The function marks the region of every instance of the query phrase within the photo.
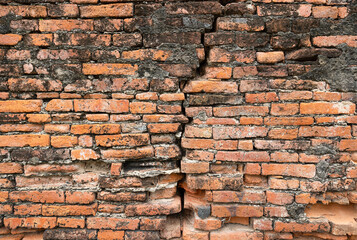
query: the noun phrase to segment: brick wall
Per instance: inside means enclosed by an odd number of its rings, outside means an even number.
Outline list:
[[[224,0],[218,1],[134,0],[0,0],[0,239],[18,240],[57,239],[127,239],[241,240],[310,239],[357,240],[357,118],[355,114],[357,98],[357,42],[356,27],[357,5],[353,0]]]

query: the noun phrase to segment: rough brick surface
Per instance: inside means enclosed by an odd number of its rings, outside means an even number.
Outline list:
[[[207,0],[146,0],[0,0],[0,239],[52,239],[146,240],[167,239],[202,240],[238,240],[315,239],[357,240],[357,128],[356,105],[357,100],[356,67],[356,0]]]

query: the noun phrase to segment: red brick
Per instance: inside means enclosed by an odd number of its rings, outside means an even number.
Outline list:
[[[51,17],[76,17],[79,15],[79,11],[77,5],[75,4],[62,4],[58,5],[49,5],[48,8],[48,15]]]
[[[149,144],[149,135],[147,134],[122,134],[120,135],[104,135],[96,136],[95,139],[97,145],[100,146],[104,146],[108,147],[115,146],[131,146],[129,147],[145,145]]]
[[[211,62],[217,62],[221,63],[236,62],[234,61],[245,63],[250,63],[254,62],[255,58],[255,51],[246,50],[244,51],[229,51],[222,48],[215,47],[210,50],[209,55],[208,61]]]
[[[128,205],[125,210],[125,212],[126,216],[151,215],[168,215],[180,212],[181,210],[181,201],[179,197],[175,197],[174,199],[167,199],[163,202],[162,200],[155,200],[149,203],[138,204],[134,205]]]
[[[263,103],[277,101],[279,100],[277,94],[274,92],[266,92],[268,93],[263,93],[251,94],[247,93],[245,96],[247,104],[248,103]]]
[[[38,204],[27,204],[25,205],[16,205],[14,208],[14,214],[17,215],[41,215],[42,207],[42,205]]]
[[[125,47],[130,47],[141,46],[142,44],[142,35],[138,33],[129,34],[129,33],[127,34],[114,34],[113,37],[113,45],[122,47],[127,46]],[[124,57],[124,54],[123,55]]]
[[[271,107],[271,114],[274,115],[294,115],[298,113],[299,111],[299,104],[292,103],[290,104],[285,103],[283,104],[277,104],[273,103]]]
[[[268,219],[253,219],[253,228],[257,230],[273,230],[273,221]]]
[[[297,153],[281,152],[274,152],[272,153],[271,154],[271,161],[276,162],[298,162],[298,159],[299,157]]]
[[[133,16],[133,4],[131,3],[118,3],[116,4],[106,4],[94,6],[80,6],[80,16],[86,18],[107,17],[129,17]]]
[[[102,154],[104,158],[113,160],[130,159],[128,158],[134,159],[138,159],[143,158],[150,157],[154,156],[154,151],[153,147],[149,146],[145,147],[144,147],[133,149],[116,149],[106,150],[102,150]]]
[[[232,74],[232,68],[228,67],[206,67],[205,70],[205,75],[203,75],[207,78],[220,79],[227,79],[231,78]]]
[[[4,221],[4,225],[9,228],[11,229],[15,229],[19,227],[28,228],[41,229],[45,229],[52,228],[56,227],[56,218],[54,217],[28,217],[26,218],[5,218]]]
[[[13,163],[9,162],[7,163],[0,163],[0,174],[10,174],[19,173],[23,173],[22,165],[18,163]]]
[[[264,212],[265,215],[269,217],[289,217],[289,214],[285,207],[273,206],[269,207],[265,207]]]
[[[323,221],[310,223],[287,222],[276,221],[274,230],[278,232],[313,232],[317,231],[322,232],[327,232],[330,230],[330,226],[327,220]]]
[[[268,113],[269,109],[268,107],[264,106],[252,106],[246,105],[248,106],[243,106],[223,107],[214,107],[213,110],[214,116],[223,117],[231,117],[243,115],[264,116]]]
[[[75,204],[87,204],[91,203],[95,201],[95,193],[93,192],[78,192],[80,191],[74,192],[70,192],[68,191],[64,194],[66,194],[66,203]]]
[[[338,16],[338,9],[337,7],[323,6],[316,6],[312,8],[312,14],[314,18],[331,18],[336,19]]]
[[[56,219],[58,220],[57,221],[58,227],[69,228],[84,228],[85,226],[85,219],[75,218],[60,217]]]
[[[201,92],[214,93],[237,93],[238,91],[238,87],[237,83],[233,82],[229,82],[211,81],[191,81],[184,87],[184,92],[189,93],[197,93]]]
[[[325,47],[338,46],[338,45],[346,43],[348,46],[353,47],[357,47],[357,38],[356,36],[340,35],[338,36],[318,36],[313,38],[313,44],[316,46],[321,47]]]
[[[289,176],[298,177],[311,178],[315,176],[315,172],[316,170],[315,165],[309,164],[305,165],[301,164],[262,164],[262,175],[278,175]]]
[[[205,173],[209,172],[210,168],[208,167],[210,166],[209,163],[203,162],[193,162],[181,161],[181,171],[184,173]]]
[[[246,138],[263,137],[267,136],[268,130],[267,128],[263,127],[254,126],[252,127],[248,126],[244,126],[234,127],[226,126],[224,127],[214,127],[213,130],[213,138],[216,139],[237,139]]]
[[[235,67],[233,70],[233,78],[241,78],[253,76],[256,76],[258,73],[256,66],[244,66],[242,67]]]
[[[32,5],[28,6],[23,6],[19,5],[21,6],[3,6],[1,10],[0,11],[0,17],[3,17],[11,13],[20,16],[27,18],[37,18],[46,17],[47,15],[46,7],[37,5],[37,6]]]
[[[38,91],[61,91],[62,89],[62,84],[60,81],[56,80],[46,80],[31,78],[26,78],[28,79],[22,78],[10,78],[8,81],[8,85],[10,90],[16,92]]]
[[[339,144],[339,149],[342,151],[356,151],[357,149],[357,140],[353,139],[343,139],[345,140],[341,140]]]
[[[98,159],[99,157],[99,156],[94,150],[90,149],[76,149],[71,151],[71,156],[73,160],[85,160]]]
[[[156,105],[155,103],[141,102],[133,102],[131,103],[130,104],[130,112],[133,113],[155,113],[156,111]]]
[[[51,190],[49,191],[14,191],[10,193],[9,198],[13,201],[17,202],[21,201],[24,202],[28,201],[31,202],[52,203],[63,203],[64,201],[64,193],[59,191]]]
[[[249,205],[212,205],[212,216],[219,217],[259,217],[263,216],[263,207],[259,206]]]
[[[241,203],[260,204],[265,203],[266,201],[265,193],[261,191],[250,191],[244,190],[243,192],[227,191],[213,191],[213,201],[216,202],[226,203],[237,202]]]
[[[244,162],[266,162],[270,161],[269,153],[265,152],[245,152],[241,151],[237,152],[233,151],[218,151],[216,155],[216,160],[225,161]]]
[[[303,126],[299,128],[299,136],[302,137],[334,137],[351,138],[351,129],[348,125],[348,127],[339,126],[333,127],[323,127],[317,126],[311,127],[307,126]]]
[[[266,192],[267,202],[270,203],[277,205],[288,205],[292,203],[293,203],[294,199],[294,195],[289,193],[279,192],[274,192],[268,191]]]
[[[54,165],[46,164],[43,164],[39,165],[25,165],[24,169],[25,171],[25,176],[37,175],[43,173],[70,173],[78,171],[78,165]]]
[[[22,37],[21,35],[13,34],[0,34],[0,45],[6,45],[10,46],[18,44],[22,39]]]
[[[119,113],[128,112],[129,110],[129,101],[127,100],[102,99],[101,99],[87,99],[83,100],[74,100],[74,110],[77,112],[85,111],[86,112],[102,112],[115,113]]]
[[[355,111],[356,105],[350,102],[340,102],[336,103],[324,102],[313,102],[311,103],[301,103],[300,106],[300,113],[303,114],[353,114]]]
[[[45,216],[82,216],[95,215],[96,213],[97,208],[97,204],[93,204],[88,206],[84,205],[64,205],[60,206],[54,205],[43,205],[42,208],[42,215]]]
[[[307,100],[312,98],[312,92],[308,91],[294,91],[292,92],[280,92],[279,95],[280,100],[299,100]]]
[[[105,229],[126,230],[133,230],[138,229],[140,220],[138,219],[126,219],[110,217],[88,217],[87,220],[87,228],[90,229]]]
[[[276,125],[274,126],[281,125],[310,125],[314,123],[314,119],[311,117],[267,117],[264,119],[264,123],[267,125]]]

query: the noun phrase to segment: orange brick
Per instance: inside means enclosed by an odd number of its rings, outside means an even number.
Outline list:
[[[8,162],[10,163],[0,163],[0,174],[10,174],[19,173],[23,173],[22,165],[18,163],[14,163]]]
[[[336,19],[338,16],[338,9],[337,7],[323,6],[317,6],[312,8],[312,14],[314,18],[331,18]]]
[[[85,226],[85,219],[75,218],[59,217],[57,220],[58,227],[69,228],[84,228]]]
[[[160,100],[165,101],[171,102],[172,101],[183,101],[185,100],[185,96],[184,93],[174,93],[172,94],[161,94],[160,96]]]
[[[94,150],[90,149],[76,149],[71,151],[71,156],[73,160],[85,160],[98,159],[99,157],[97,153]]]
[[[50,135],[42,135],[28,134],[25,134],[21,135],[4,135],[0,136],[0,147],[23,147],[27,146],[34,147],[38,146],[41,147],[49,146],[50,139]]]
[[[268,134],[269,138],[276,139],[296,139],[298,134],[298,129],[271,129]]]
[[[66,31],[71,31],[77,29],[83,30],[86,31],[91,31],[94,29],[93,20],[85,20],[65,19],[61,20],[53,19],[49,20],[45,19],[47,20],[40,20],[39,23],[39,29],[41,32],[45,32]]]
[[[132,3],[118,3],[116,4],[106,4],[95,6],[81,6],[80,9],[81,17],[87,18],[104,17],[129,17],[133,16],[133,9],[134,7]]]
[[[338,45],[346,43],[348,46],[353,47],[357,47],[357,36],[341,35],[337,36],[322,36],[314,37],[313,40],[313,44],[319,47],[325,47],[338,46]]]
[[[259,217],[263,216],[263,207],[259,206],[247,205],[228,205],[230,206],[224,205],[212,205],[212,216],[219,217]]]
[[[113,63],[106,63],[108,64],[102,63],[84,63],[83,66],[83,74],[88,75],[134,75],[138,69],[138,65]]]
[[[148,127],[148,131],[151,133],[174,133],[178,132],[181,125],[180,123],[161,123],[159,124],[149,124]]]
[[[304,165],[302,164],[262,164],[262,175],[279,175],[297,177],[311,178],[315,176],[315,172],[316,170],[315,165],[309,164]]]
[[[88,206],[86,205],[64,205],[60,206],[54,205],[43,205],[42,208],[42,215],[45,216],[82,216],[95,215],[97,207],[97,204],[93,204]]]
[[[35,123],[43,123],[50,122],[51,120],[51,116],[48,114],[27,114],[28,122]]]
[[[60,81],[56,80],[44,80],[32,78],[10,78],[8,81],[9,89],[12,91],[17,92],[38,91],[61,91],[62,89],[62,84]]]
[[[10,100],[8,101],[0,101],[0,112],[37,112],[41,111],[42,101],[43,100]]]
[[[251,94],[247,93],[245,96],[247,104],[248,103],[262,103],[278,101],[279,100],[277,94],[274,92],[266,92],[268,93],[263,93]]]
[[[130,112],[133,113],[155,113],[156,111],[156,105],[155,103],[141,102],[131,102],[130,105]]]
[[[132,59],[147,60],[162,61],[166,61],[172,54],[172,52],[171,51],[167,51],[155,49],[138,49],[140,50],[127,51],[123,51],[122,56],[122,58],[127,59]]]
[[[87,220],[87,228],[90,229],[104,229],[125,230],[133,230],[138,229],[140,220],[138,219],[126,219],[110,217],[88,217]]]
[[[294,199],[294,195],[290,193],[278,192],[266,191],[267,202],[270,203],[277,205],[288,205],[292,203],[293,203]]]
[[[124,240],[124,231],[120,231],[106,230],[101,230],[99,231],[98,232],[98,240]]]
[[[22,40],[22,36],[17,34],[0,34],[0,45],[5,45],[12,46],[17,44]]]
[[[285,104],[287,103],[281,104],[277,104],[273,103],[271,107],[271,114],[274,115],[294,115],[298,113],[299,111],[299,104],[292,103],[290,104]]]
[[[206,67],[205,70],[205,75],[203,75],[207,78],[223,79],[227,79],[231,78],[232,74],[232,68],[228,67]]]
[[[84,100],[74,100],[74,110],[77,112],[83,112],[81,111],[90,112],[102,112],[115,113],[119,113],[128,112],[129,110],[129,101],[127,100],[104,99],[86,99]]]
[[[4,224],[7,228],[14,229],[18,228],[19,227],[27,228],[42,229],[54,228],[57,224],[56,223],[56,218],[54,217],[30,217],[24,218],[26,217],[22,218],[5,218],[4,220]]]
[[[209,81],[189,81],[189,83],[185,86],[184,91],[184,92],[189,93],[197,93],[201,92],[214,93],[237,93],[238,91],[238,87],[237,83],[233,82],[210,81]]]
[[[91,203],[95,201],[95,193],[93,192],[80,192],[78,191],[74,192],[70,192],[68,191],[64,194],[66,194],[66,202],[72,204],[87,204]]]
[[[65,100],[57,99],[53,99],[47,104],[46,109],[47,111],[64,112],[73,111],[73,101],[71,100]]]
[[[121,125],[117,124],[84,124],[80,125],[72,125],[71,129],[71,133],[78,135],[89,134],[116,134],[121,132]]]
[[[21,16],[27,18],[37,18],[46,17],[47,15],[46,6],[34,5],[25,6],[27,5],[20,6],[22,5],[14,6],[8,6],[4,5],[0,10],[0,17],[3,17],[11,13],[12,13],[15,15]]]
[[[72,147],[73,147],[78,144],[78,138],[73,136],[52,136],[51,139],[51,146],[56,147],[54,148]]]
[[[346,127],[340,126],[328,127],[312,126],[314,127],[305,126],[301,126],[299,130],[299,136],[302,137],[334,137],[351,138],[351,130],[350,126]]]
[[[257,61],[260,63],[266,63],[271,64],[279,62],[284,61],[284,52],[280,51],[275,51],[277,52],[257,52]]]
[[[355,111],[356,105],[350,102],[340,102],[336,103],[324,102],[313,102],[311,103],[301,103],[300,106],[300,113],[303,114],[353,114]]]
[[[229,51],[222,48],[216,48],[216,47],[211,49],[209,53],[209,57],[208,61],[211,62],[231,62],[235,61],[247,63],[251,63],[254,62],[255,58],[255,51],[251,51],[247,50],[243,51]]]

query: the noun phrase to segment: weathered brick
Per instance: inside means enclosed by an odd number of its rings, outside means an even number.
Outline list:
[[[131,3],[118,3],[114,4],[106,4],[95,6],[80,6],[80,13],[81,17],[87,18],[104,17],[129,17],[133,16],[133,4]]]

